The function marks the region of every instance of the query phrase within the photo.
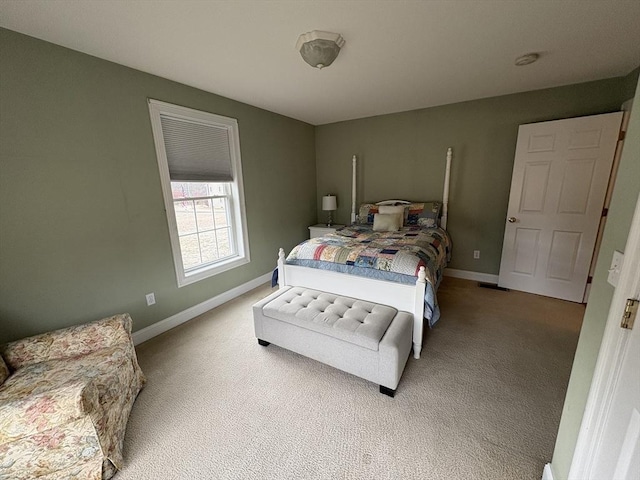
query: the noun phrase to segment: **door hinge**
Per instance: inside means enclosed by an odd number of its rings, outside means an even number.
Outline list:
[[[587,280],[587,284],[591,284],[593,281],[593,276],[588,276]]]
[[[624,130],[620,130],[619,135],[618,141],[622,141],[625,140],[626,135],[626,131]]]
[[[601,217],[607,217],[608,215],[608,208],[603,208]]]
[[[639,301],[635,299],[627,299],[624,312],[622,318],[621,327],[627,329],[632,329],[634,324],[637,313]]]

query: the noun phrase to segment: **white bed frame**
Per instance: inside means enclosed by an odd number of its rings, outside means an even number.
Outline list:
[[[426,281],[425,268],[421,267],[415,286],[350,275],[349,274],[294,265],[285,264],[286,255],[281,247],[278,256],[278,282],[281,289],[287,286],[299,286],[351,297],[391,306],[399,310],[412,312],[414,317],[413,338],[413,349],[415,358],[419,360],[422,347],[424,320],[424,300],[426,289]],[[443,204],[441,222],[442,229],[447,229],[450,171],[452,156],[452,148],[448,148],[447,152],[443,196]],[[352,161],[353,165],[352,176],[352,200],[351,223],[356,221],[356,155]]]

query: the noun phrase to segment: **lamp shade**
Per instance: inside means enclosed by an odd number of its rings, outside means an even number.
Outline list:
[[[328,211],[332,211],[337,209],[337,200],[336,196],[332,195],[327,195],[322,197],[322,210]]]

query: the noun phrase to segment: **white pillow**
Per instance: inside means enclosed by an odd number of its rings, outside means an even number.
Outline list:
[[[393,232],[397,231],[401,228],[402,222],[402,214],[397,213],[389,214],[385,214],[377,213],[374,215],[373,230],[376,231],[386,231]]]
[[[401,205],[397,206],[379,206],[379,213],[384,214],[400,214],[402,221],[400,225],[401,227],[404,225],[405,221],[408,216],[408,207]]]

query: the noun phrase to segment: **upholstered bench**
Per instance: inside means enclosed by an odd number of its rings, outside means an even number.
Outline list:
[[[267,346],[271,343],[316,360],[380,385],[380,392],[393,397],[412,347],[413,318],[411,314],[387,306],[299,287],[284,287],[258,302],[253,307],[255,334],[260,345]]]

